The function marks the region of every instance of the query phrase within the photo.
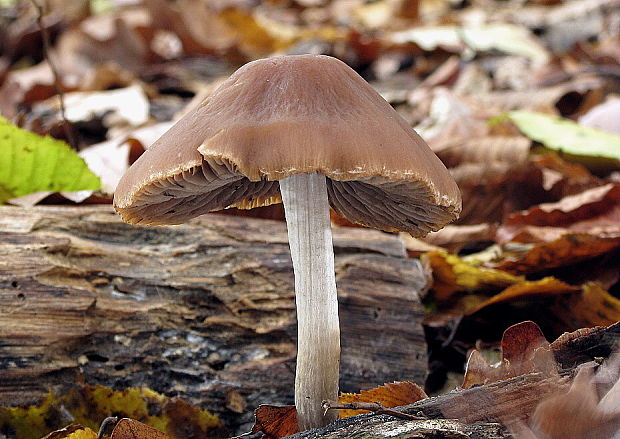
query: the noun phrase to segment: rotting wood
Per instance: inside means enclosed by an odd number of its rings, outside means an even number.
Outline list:
[[[296,337],[293,278],[285,226],[282,222],[208,214],[185,225],[166,227],[144,227],[124,225],[108,206],[93,207],[39,207],[31,209],[0,206],[0,402],[1,406],[34,403],[52,387],[59,391],[79,379],[89,384],[101,384],[119,388],[144,385],[168,395],[177,395],[219,414],[232,431],[249,430],[254,408],[261,403],[292,403]],[[405,257],[404,245],[397,236],[371,230],[335,228],[334,239],[342,332],[341,390],[351,392],[399,379],[423,383],[426,372],[426,349],[421,324],[423,312],[417,293],[428,282],[418,262]],[[231,392],[243,398],[248,407],[242,415],[225,405]]]

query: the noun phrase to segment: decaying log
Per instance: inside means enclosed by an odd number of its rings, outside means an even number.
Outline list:
[[[2,406],[35,403],[52,388],[59,391],[77,381],[114,387],[147,386],[166,395],[176,395],[219,414],[232,431],[248,430],[254,408],[261,403],[292,403],[296,337],[293,278],[285,226],[282,222],[218,215],[203,216],[186,225],[169,227],[140,227],[123,224],[109,207],[41,207],[30,209],[0,206],[0,402]],[[426,352],[421,323],[423,312],[417,293],[427,282],[419,262],[406,258],[404,246],[397,236],[364,229],[335,229],[334,237],[342,330],[342,391],[355,391],[398,379],[423,383],[426,372]]]

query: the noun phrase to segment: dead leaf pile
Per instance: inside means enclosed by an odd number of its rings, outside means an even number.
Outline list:
[[[102,191],[58,194],[43,192],[12,200],[13,204],[110,202],[117,182],[128,166],[183,114],[200,103],[236,68],[254,59],[285,54],[320,53],[338,57],[353,67],[419,132],[455,177],[463,196],[463,213],[457,222],[420,240],[403,236],[410,257],[420,257],[432,270],[433,286],[424,296],[432,380],[440,389],[449,373],[462,374],[467,353],[474,347],[501,344],[500,366],[493,370],[476,350],[469,358],[465,388],[539,368],[549,348],[543,341],[580,328],[610,325],[620,320],[620,91],[620,0],[484,0],[467,2],[427,0],[181,0],[87,1],[47,0],[39,11],[33,2],[0,2],[0,114],[23,128],[69,141],[102,181]],[[257,428],[273,437],[296,431],[293,411],[273,422],[266,407],[257,413]],[[255,211],[249,215],[283,219],[282,209],[277,206]],[[530,434],[553,434],[553,427],[530,425]],[[575,379],[573,393],[598,376]],[[344,227],[354,225],[332,213],[333,222]],[[523,333],[510,325],[534,320]],[[78,427],[61,437],[88,434]],[[607,397],[583,403],[599,407]],[[558,403],[550,403],[550,412],[563,410]]]

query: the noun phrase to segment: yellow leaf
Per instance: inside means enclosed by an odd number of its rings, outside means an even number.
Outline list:
[[[522,282],[525,280],[522,276],[517,276],[498,270],[487,268],[477,267],[470,263],[464,261],[457,256],[437,251],[431,251],[425,256],[428,260],[433,271],[435,299],[440,302],[447,300],[457,292],[487,288],[504,288],[511,285]]]

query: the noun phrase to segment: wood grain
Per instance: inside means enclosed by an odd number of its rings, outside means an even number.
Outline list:
[[[60,391],[78,381],[115,387],[146,386],[167,395],[177,395],[219,414],[232,431],[249,430],[253,409],[260,403],[292,403],[296,338],[293,276],[285,226],[282,222],[209,214],[182,226],[158,227],[129,226],[121,222],[109,207],[40,207],[29,209],[0,206],[0,406],[34,403],[52,388]],[[334,229],[334,241],[342,330],[341,390],[349,392],[365,389],[393,380],[409,380],[422,384],[426,373],[426,349],[421,324],[423,311],[417,294],[428,282],[418,262],[405,257],[404,245],[397,236],[367,229]],[[228,403],[231,395],[247,404],[244,413]]]

